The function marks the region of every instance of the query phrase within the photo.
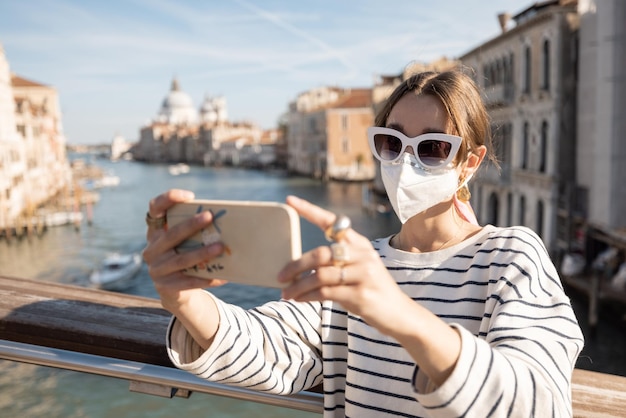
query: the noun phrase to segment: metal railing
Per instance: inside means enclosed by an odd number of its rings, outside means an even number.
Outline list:
[[[185,397],[189,396],[190,392],[196,392],[267,404],[282,407],[317,413],[323,413],[323,397],[322,393],[304,392],[293,395],[277,395],[224,385],[203,380],[187,372],[177,369],[94,355],[4,340],[0,340],[0,358],[13,361],[57,368],[128,380],[130,384],[131,391],[166,397],[180,396]]]

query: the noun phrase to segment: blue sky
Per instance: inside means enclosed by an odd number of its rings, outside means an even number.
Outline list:
[[[273,127],[290,102],[301,92],[320,86],[371,87],[376,74],[397,74],[411,61],[429,62],[442,56],[454,58],[500,33],[496,15],[501,12],[517,13],[534,2],[518,0],[309,0],[305,1],[199,0],[130,0],[126,1],[56,0],[1,0],[0,5],[0,40],[12,71],[24,77],[55,87],[59,93],[66,137],[71,144],[109,143],[118,132],[129,140],[137,140],[140,128],[156,115],[174,76],[198,107],[205,95],[226,97],[230,119],[234,121],[249,120],[265,128]]]

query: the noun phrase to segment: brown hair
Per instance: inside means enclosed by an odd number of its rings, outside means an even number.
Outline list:
[[[479,146],[484,145],[488,148],[486,156],[497,167],[498,163],[493,152],[489,117],[477,86],[469,76],[457,70],[442,72],[424,72],[413,75],[402,82],[393,92],[377,115],[375,121],[376,126],[385,127],[391,110],[402,97],[410,92],[419,95],[431,95],[440,101],[447,113],[450,133],[462,137],[463,141],[456,158],[457,164],[471,151],[475,151]]]

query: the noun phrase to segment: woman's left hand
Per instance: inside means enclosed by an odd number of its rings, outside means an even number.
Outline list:
[[[385,334],[391,333],[388,327],[394,323],[394,316],[398,314],[398,308],[405,303],[414,303],[399,287],[389,273],[371,244],[370,240],[352,229],[348,229],[340,241],[347,251],[349,258],[342,266],[334,266],[331,248],[325,245],[304,253],[301,258],[290,263],[280,272],[278,281],[289,284],[283,290],[282,298],[300,301],[314,301],[331,300],[339,303],[350,312],[359,316],[369,324]],[[300,215],[324,231],[335,222],[335,214],[296,197],[290,196],[287,201]],[[302,277],[302,273],[314,271]]]

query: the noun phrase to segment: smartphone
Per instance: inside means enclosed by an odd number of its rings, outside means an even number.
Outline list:
[[[214,200],[196,200],[178,204],[167,210],[167,221],[170,228],[196,214],[205,211],[211,212],[213,216],[212,224],[181,243],[174,249],[180,253],[192,250],[218,242],[224,243],[225,249],[222,255],[205,263],[201,263],[185,270],[186,274],[206,278],[222,279],[243,284],[268,287],[280,288],[281,284],[277,282],[277,274],[287,263],[300,257],[301,251],[300,220],[296,210],[286,204],[275,202]]]

